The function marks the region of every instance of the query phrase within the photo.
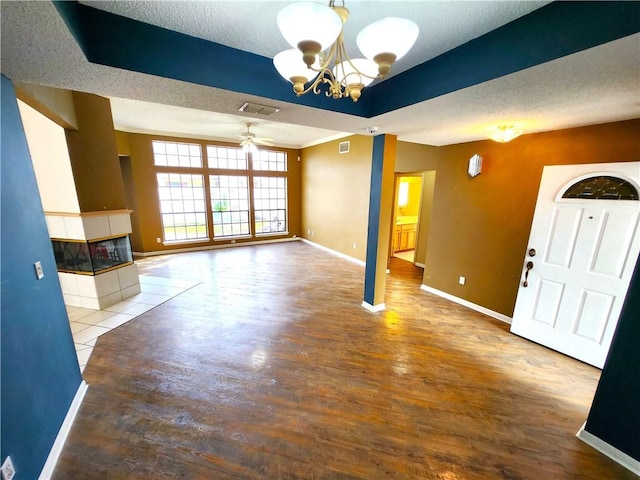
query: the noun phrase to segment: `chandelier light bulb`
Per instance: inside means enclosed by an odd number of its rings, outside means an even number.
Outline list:
[[[340,17],[331,7],[312,2],[299,2],[291,4],[280,10],[277,16],[277,25],[286,41],[294,48],[298,48],[301,42],[316,44],[316,53],[327,48],[335,41],[342,30],[342,21]]]

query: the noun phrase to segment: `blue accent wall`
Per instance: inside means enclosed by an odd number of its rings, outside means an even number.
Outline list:
[[[72,1],[55,1],[54,4],[87,58],[90,62],[283,101],[369,118],[506,75],[633,34],[640,31],[640,2],[626,1],[553,2],[437,57],[365,89],[357,104],[347,98],[336,100],[311,93],[296,98],[290,83],[280,77],[269,58],[236,49],[109,13]]]
[[[12,83],[7,77],[1,76],[1,271],[1,316],[0,323],[1,345],[1,433],[0,454],[2,461],[10,454],[17,473],[15,480],[32,480],[38,478],[64,419],[82,379],[79,368],[36,181]],[[34,268],[35,261],[41,262],[45,275],[42,280],[37,280]]]
[[[369,210],[366,261],[365,273],[364,300],[370,305],[374,306],[377,261],[380,219],[380,210],[382,191],[382,182],[385,140],[385,135],[381,135],[373,137],[372,165],[371,174]]]
[[[635,269],[608,356],[606,360],[586,424],[584,429],[640,462],[640,260],[640,256],[636,263]]]

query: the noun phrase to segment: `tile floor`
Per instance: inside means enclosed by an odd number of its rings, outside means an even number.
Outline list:
[[[102,310],[96,310],[79,307],[67,306],[67,310],[77,355],[81,371],[85,368],[98,337],[125,323],[198,284],[198,282],[143,275],[139,275],[141,293]]]

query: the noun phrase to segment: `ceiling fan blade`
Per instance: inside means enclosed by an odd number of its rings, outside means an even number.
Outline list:
[[[256,138],[255,140],[254,138],[254,143],[261,145],[269,146],[273,146],[271,139],[263,138]]]

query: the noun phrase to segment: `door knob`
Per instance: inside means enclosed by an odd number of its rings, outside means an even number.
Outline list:
[[[525,275],[524,278],[523,287],[528,287],[528,279],[529,271],[533,269],[534,265],[532,261],[528,261],[526,265]]]

